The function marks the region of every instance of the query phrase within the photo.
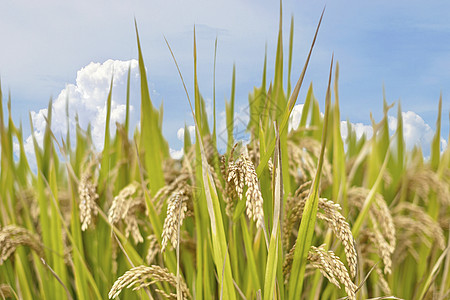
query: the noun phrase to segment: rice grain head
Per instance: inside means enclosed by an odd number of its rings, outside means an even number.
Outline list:
[[[149,246],[148,251],[146,257],[146,263],[149,265],[151,265],[154,260],[156,256],[160,251],[161,250],[159,244],[158,244],[156,236],[152,234],[153,235],[148,236],[147,238],[149,242]]]
[[[144,199],[140,192],[139,188],[140,186],[137,182],[133,182],[122,189],[117,196],[115,196],[112,204],[109,210],[108,215],[108,219],[111,224],[115,224],[122,220],[126,225],[125,233],[127,238],[131,234],[133,238],[136,243],[142,243],[144,240],[139,230],[137,214],[142,211],[145,211],[147,214],[147,207],[145,204]]]
[[[80,211],[81,228],[83,232],[88,229],[92,222],[93,216],[98,214],[97,208],[96,201],[99,197],[96,191],[96,185],[93,180],[93,176],[89,167],[82,175],[79,183],[78,190],[80,201],[79,207]]]
[[[233,199],[238,197],[237,196],[236,191],[233,186],[233,185],[228,182],[228,169],[225,155],[222,155],[220,159],[220,167],[222,178],[224,179],[225,183],[225,190],[223,194],[223,198],[226,204],[226,212],[227,216],[231,218],[233,216],[234,208],[234,204]]]
[[[254,166],[248,155],[247,148],[244,148],[244,152],[242,156],[241,155],[242,166],[245,176],[245,182],[247,186],[246,197],[246,210],[248,218],[256,221],[256,226],[259,228],[263,228],[264,220],[263,204],[263,200],[256,171]]]
[[[395,250],[395,261],[399,263],[405,258],[407,253],[409,253],[418,259],[420,259],[416,249],[419,244],[426,244],[431,248],[430,237],[442,251],[446,246],[444,233],[438,222],[429,216],[423,208],[415,204],[407,202],[403,202],[395,207],[393,211],[395,226],[399,229],[397,233],[398,246]]]
[[[161,250],[163,253],[167,245],[169,240],[175,249],[177,245],[178,229],[182,225],[187,209],[187,203],[188,197],[184,193],[176,192],[170,197],[168,201],[167,214],[164,222],[162,236],[162,241]]]
[[[449,183],[439,178],[438,174],[432,170],[427,168],[421,168],[418,170],[414,167],[406,172],[407,184],[407,188],[410,193],[414,193],[418,195],[425,203],[428,203],[429,196],[431,191],[435,192],[439,201],[445,206],[450,206],[450,195],[449,190],[450,188]]]
[[[173,181],[163,187],[153,196],[152,201],[154,203],[156,211],[160,214],[165,202],[170,196],[177,192],[184,193],[189,196],[191,195],[191,188],[189,184],[189,180],[191,179],[191,174],[188,172],[181,172]]]
[[[340,260],[338,256],[337,257],[333,251],[326,251],[323,246],[317,247],[312,246],[308,254],[308,260],[314,268],[318,269],[328,280],[340,288],[339,282],[344,285],[344,288],[347,294],[349,300],[356,300],[356,293],[357,287],[352,281],[344,265]]]
[[[397,243],[395,226],[392,215],[383,197],[378,192],[375,196],[374,203],[370,206],[369,213],[369,221],[367,227],[362,231],[370,243],[376,247],[364,247],[364,251],[361,253],[374,253],[373,249],[376,249],[379,257],[383,260],[385,274],[391,273],[392,261],[392,257]],[[357,211],[361,210],[369,193],[368,189],[360,187],[352,187],[348,192],[348,203],[352,206],[357,208]]]
[[[152,285],[157,282],[166,282],[173,287],[176,288],[177,284],[177,278],[174,274],[170,273],[167,268],[163,268],[157,265],[147,266],[140,265],[142,266],[135,267],[125,272],[126,273],[116,280],[108,294],[109,299],[117,297],[124,288],[130,288],[134,285],[133,291]],[[181,276],[180,287],[181,285],[181,295],[183,299],[191,299],[190,293],[184,281]],[[172,293],[168,294],[162,290],[155,289],[155,291],[166,297],[176,297],[176,294]]]
[[[7,284],[0,284],[0,295],[2,298],[3,299],[12,298],[13,296],[13,290],[11,286]]]
[[[0,229],[0,265],[10,257],[15,251],[19,246],[27,246],[36,252],[39,257],[44,257],[44,251],[42,245],[39,241],[39,238],[34,234],[30,232],[26,229],[15,225],[9,225]]]
[[[319,208],[325,212],[323,214],[319,212],[318,218],[325,220],[331,228],[338,239],[342,242],[348,263],[351,277],[353,278],[356,276],[357,266],[357,254],[354,240],[351,229],[349,225],[346,220],[339,211],[341,210],[340,205],[324,198],[319,198]]]
[[[232,161],[232,155],[230,155],[230,159],[226,171],[226,187],[227,197],[225,201],[227,201],[227,213],[231,218],[233,205],[232,198],[236,196],[240,200],[242,200],[245,186],[247,186],[247,189],[245,193],[246,199],[246,213],[249,219],[256,221],[256,226],[259,228],[263,228],[264,221],[263,200],[255,167],[249,156],[247,147],[243,147],[242,153],[236,161]],[[236,144],[232,151],[233,152],[236,146]]]
[[[348,299],[355,300],[357,287],[352,281],[350,276],[345,266],[337,255],[332,251],[326,251],[323,244],[319,248],[312,245],[307,257],[310,266],[320,271],[322,275],[328,279],[331,283],[340,288],[340,283],[343,284],[348,297]],[[283,265],[283,273],[285,280],[285,284],[288,282],[292,265],[295,248],[295,243],[286,256]]]
[[[355,243],[350,226],[340,212],[341,208],[339,204],[325,198],[319,198],[317,218],[326,222],[336,236],[341,242],[343,244],[351,276],[353,279],[356,275],[358,262],[357,257],[357,253]],[[288,198],[286,209],[287,222],[285,221],[283,230],[285,247],[289,245],[289,238],[294,228],[294,225],[300,222],[309,193],[308,187],[310,186],[310,182],[307,182],[299,188],[296,193],[296,196]]]

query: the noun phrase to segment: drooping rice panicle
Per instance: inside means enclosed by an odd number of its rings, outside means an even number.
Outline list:
[[[173,287],[176,288],[177,284],[177,280],[176,276],[169,272],[169,270],[156,265],[150,266],[141,266],[135,267],[129,270],[123,275],[116,280],[108,294],[109,299],[117,297],[124,288],[130,288],[133,286],[133,291],[152,285],[157,282],[166,282]],[[180,282],[182,298],[185,299],[191,299],[190,293],[184,281]],[[166,292],[156,289],[156,291],[165,296],[167,296]],[[170,296],[176,298],[176,294],[171,293]]]
[[[39,238],[24,228],[14,225],[8,225],[1,228],[0,231],[0,266],[16,251],[17,247],[22,246],[26,246],[30,248],[36,252],[39,257],[43,257],[44,253],[42,245],[39,241]]]
[[[249,157],[246,148],[244,148],[244,152],[242,156],[241,155],[243,172],[245,175],[245,182],[247,186],[246,197],[246,204],[247,210],[246,210],[248,218],[256,221],[256,226],[262,229],[264,221],[263,200],[258,179],[255,168]]]
[[[431,245],[429,238],[433,239],[439,249],[445,249],[445,237],[442,229],[439,225],[439,223],[434,220],[427,214],[423,208],[411,203],[405,202],[396,206],[393,211],[394,217],[394,222],[397,229],[398,227],[398,246],[396,249],[396,261],[402,261],[405,257],[407,253],[410,253],[418,259],[417,246],[419,244],[427,244]]]
[[[167,246],[169,240],[175,249],[177,245],[178,229],[182,225],[187,209],[187,204],[188,198],[185,193],[176,192],[169,198],[168,203],[167,212],[163,227],[161,251],[163,252]]]
[[[410,193],[415,193],[427,204],[431,191],[437,194],[437,199],[445,206],[450,206],[450,195],[449,191],[450,187],[449,183],[444,181],[440,179],[437,173],[428,168],[421,168],[411,167],[406,173],[405,177],[406,179],[407,188]]]
[[[356,274],[357,266],[357,254],[354,240],[351,229],[348,223],[339,211],[341,210],[340,205],[333,202],[333,201],[323,198],[319,198],[318,208],[320,210],[317,215],[318,219],[324,220],[333,231],[336,236],[343,244],[350,271],[350,274],[353,278]],[[306,187],[310,186],[310,183],[305,183],[302,189],[296,193],[298,198],[293,197],[288,203],[286,210],[286,214],[291,219],[285,223],[284,233],[286,240],[289,236],[294,224],[300,221],[306,201],[307,197]],[[294,207],[292,203],[296,203]],[[289,242],[286,241],[285,244]]]
[[[355,277],[357,269],[357,255],[355,243],[350,226],[340,212],[341,208],[339,204],[337,204],[330,200],[324,199],[319,199],[319,208],[325,212],[318,214],[318,218],[326,221],[333,231],[336,236],[342,243],[344,247],[345,252],[349,267],[351,277]]]
[[[82,223],[81,226],[82,232],[88,229],[92,222],[93,216],[96,216],[98,214],[96,201],[99,197],[96,191],[97,187],[93,180],[93,176],[90,169],[89,167],[82,175],[79,183],[78,190],[80,201],[79,207],[80,211],[80,219]]]
[[[161,250],[161,249],[157,241],[157,240],[156,236],[152,234],[153,235],[148,236],[147,238],[149,242],[149,245],[146,257],[146,263],[150,266],[153,262],[156,256]]]
[[[145,211],[146,213],[146,206],[142,195],[137,195],[140,193],[139,186],[140,186],[137,182],[133,182],[127,186],[122,189],[117,196],[115,196],[112,204],[109,210],[108,215],[108,219],[111,224],[115,224],[122,220],[126,224],[126,228],[125,232],[127,237],[131,234],[133,238],[136,243],[142,243],[144,240],[139,230],[137,214],[138,212]]]
[[[386,274],[391,273],[392,259],[392,255],[396,246],[396,231],[392,215],[384,199],[380,194],[376,194],[374,203],[371,206],[369,212],[369,217],[371,226],[366,229],[364,233],[368,239],[375,247],[379,256],[383,260],[384,266],[384,271]],[[358,210],[362,209],[365,200],[370,191],[361,187],[352,187],[348,192],[348,201],[350,205],[355,206]]]
[[[307,259],[309,264],[320,271],[324,277],[325,277],[332,283],[340,289],[340,283],[343,284],[349,299],[356,299],[356,294],[357,286],[353,283],[347,270],[339,258],[333,251],[326,251],[323,245],[319,247],[311,246]],[[293,254],[295,250],[295,245],[286,256],[283,266],[283,272],[286,282],[289,278],[293,258]]]

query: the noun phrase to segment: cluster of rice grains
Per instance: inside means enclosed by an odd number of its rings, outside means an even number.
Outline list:
[[[325,245],[318,247],[312,246],[307,258],[312,267],[319,270],[329,281],[339,287],[339,281],[343,284],[349,299],[356,299],[355,297],[357,286],[350,280],[356,276],[357,268],[357,254],[355,242],[349,225],[340,212],[341,206],[328,199],[319,198],[317,219],[324,221],[334,234],[341,242],[344,247],[349,269],[348,271],[337,255],[332,251],[326,251]],[[298,188],[294,195],[288,198],[285,209],[285,218],[283,224],[283,244],[286,249],[290,249],[286,255],[283,267],[283,272],[286,284],[289,279],[293,256],[295,248],[295,242],[291,247],[291,235],[295,233],[294,228],[298,228],[309,193],[311,181],[307,181]]]
[[[225,200],[227,204],[226,211],[228,216],[232,216],[235,199],[242,200],[245,186],[248,188],[245,193],[246,203],[246,213],[249,219],[256,221],[256,226],[263,229],[264,223],[263,200],[259,183],[254,164],[250,159],[248,150],[246,146],[244,146],[238,159],[234,160],[233,155],[238,144],[235,144],[230,154],[227,167],[226,164],[225,155],[221,157],[222,174],[226,183],[226,189]]]
[[[36,254],[40,257],[44,257],[44,251],[42,245],[39,240],[38,236],[21,227],[13,225],[10,225],[0,228],[0,266],[5,261],[15,252],[17,247],[22,246],[26,246],[35,251]]]
[[[93,160],[88,166],[82,174],[79,181],[78,190],[80,202],[79,204],[80,214],[81,228],[83,231],[87,230],[93,221],[93,217],[98,214],[96,201],[100,197],[97,193],[97,185],[95,181],[94,176],[92,169],[95,164],[95,160]]]
[[[150,266],[141,266],[135,267],[125,272],[125,274],[118,278],[107,295],[111,299],[117,297],[124,288],[130,288],[134,286],[133,290],[135,290],[162,282],[166,282],[174,288],[177,288],[177,277],[171,273],[167,268],[163,268],[157,265]],[[184,281],[181,281],[179,285],[181,287],[180,291],[183,299],[191,299],[190,293]],[[177,293],[167,293],[159,287],[154,290],[165,298],[173,299],[177,299]]]
[[[157,210],[161,210],[162,207],[165,201],[167,206],[166,216],[163,227],[161,249],[163,253],[170,242],[174,249],[177,247],[179,238],[181,234],[179,230],[188,211],[188,205],[191,198],[191,188],[188,182],[191,177],[186,173],[180,173],[171,183],[158,191],[154,198],[155,200]]]
[[[131,234],[136,243],[142,243],[144,240],[139,230],[137,214],[142,211],[146,211],[146,207],[140,186],[137,182],[133,182],[121,190],[117,196],[115,196],[108,213],[108,219],[111,224],[117,224],[121,219],[126,225],[125,233],[127,238]]]

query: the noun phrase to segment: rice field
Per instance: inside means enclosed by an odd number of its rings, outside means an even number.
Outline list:
[[[227,148],[223,153],[218,151],[218,137],[215,114],[210,125],[197,79],[196,43],[194,34],[194,95],[186,94],[195,124],[195,144],[185,129],[183,158],[170,158],[168,144],[162,134],[162,109],[155,108],[150,98],[145,67],[138,34],[137,38],[141,87],[141,110],[140,127],[130,139],[129,97],[125,122],[110,131],[111,92],[106,100],[107,108],[104,149],[94,152],[90,129],[77,126],[75,134],[68,132],[64,139],[56,138],[51,131],[52,101],[48,108],[47,125],[42,148],[34,137],[37,172],[32,171],[25,152],[21,126],[14,124],[11,115],[11,99],[7,100],[8,113],[3,111],[4,98],[0,92],[1,169],[0,174],[0,297],[7,299],[369,299],[450,299],[450,149],[440,152],[442,98],[439,103],[435,134],[429,159],[425,159],[419,146],[409,151],[405,147],[400,103],[383,103],[384,118],[372,121],[374,136],[357,138],[355,130],[349,124],[347,139],[342,138],[338,87],[339,65],[331,59],[325,107],[320,108],[311,84],[305,99],[298,99],[300,88],[306,89],[303,80],[320,26],[320,21],[300,78],[291,84],[292,56],[293,27],[291,23],[287,70],[283,69],[282,31],[280,26],[274,78],[267,79],[265,60],[260,86],[253,89],[249,97],[250,118],[246,127],[251,139],[244,141],[234,140],[234,76],[230,100],[226,102]],[[288,122],[296,102],[304,103],[299,127],[288,132]],[[394,135],[389,134],[388,111],[396,109],[398,116],[397,129]],[[13,140],[19,141],[20,155],[14,157]],[[284,88],[283,76],[288,80]]]

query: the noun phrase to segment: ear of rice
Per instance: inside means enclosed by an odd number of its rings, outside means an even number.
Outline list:
[[[79,207],[80,211],[81,228],[83,232],[84,231],[89,228],[92,222],[93,216],[98,214],[97,208],[96,201],[99,197],[96,191],[96,185],[93,181],[93,175],[89,169],[84,173],[82,175],[79,183],[78,190],[80,201]]]
[[[44,257],[44,252],[41,244],[38,237],[30,232],[24,228],[13,225],[9,225],[0,229],[0,266],[5,261],[16,251],[17,247],[21,246],[25,246],[29,247],[37,253],[39,257]]]
[[[171,273],[165,268],[155,265],[149,266],[151,267],[143,266],[135,267],[129,270],[123,275],[116,280],[108,294],[109,299],[117,297],[124,288],[129,288],[133,287],[133,290],[137,290],[152,285],[157,282],[166,282],[175,289],[177,285],[177,279],[175,275]],[[183,279],[180,283],[182,299],[191,299],[190,293]],[[167,293],[156,288],[155,291],[166,297],[176,297],[176,293],[167,294]]]
[[[114,199],[110,209],[108,213],[108,219],[111,224],[115,224],[122,220],[126,225],[125,233],[127,237],[131,234],[133,238],[136,243],[142,243],[144,240],[139,230],[137,214],[141,211],[146,211],[147,207],[144,202],[144,198],[139,194],[139,185],[136,181],[127,186],[122,189],[119,193]]]
[[[323,244],[319,247],[311,246],[307,259],[310,265],[321,272],[322,275],[339,288],[341,283],[343,285],[349,299],[355,300],[356,296],[357,286],[353,283],[347,270],[342,262],[336,254],[332,251],[326,251]],[[285,277],[285,282],[288,282],[290,275],[290,269],[292,265],[293,257],[295,249],[295,244],[294,246],[287,255],[283,267],[283,273]]]
[[[183,193],[177,192],[169,198],[168,202],[167,213],[164,223],[162,235],[162,243],[161,250],[163,253],[167,245],[169,240],[175,249],[177,245],[178,229],[183,222],[187,208],[187,203],[188,197]]]
[[[245,184],[247,186],[247,190],[245,194],[246,198],[246,213],[249,219],[256,221],[258,228],[263,228],[264,219],[263,206],[263,200],[256,171],[254,166],[248,155],[248,151],[246,147],[244,147],[243,152],[236,162],[230,161],[227,171],[227,182],[234,187],[237,195],[239,199],[242,199]]]
[[[355,278],[357,267],[357,254],[354,239],[349,224],[339,211],[342,210],[340,206],[332,201],[324,198],[319,198],[318,209],[322,211],[317,213],[317,218],[325,221],[339,240],[343,244],[351,276]],[[296,192],[298,198],[292,197],[288,202],[286,214],[288,217],[288,221],[286,221],[284,231],[285,235],[285,239],[288,239],[294,225],[301,219],[308,194],[306,188],[311,185],[309,183],[305,183],[305,185]],[[288,245],[288,240],[284,243]]]

